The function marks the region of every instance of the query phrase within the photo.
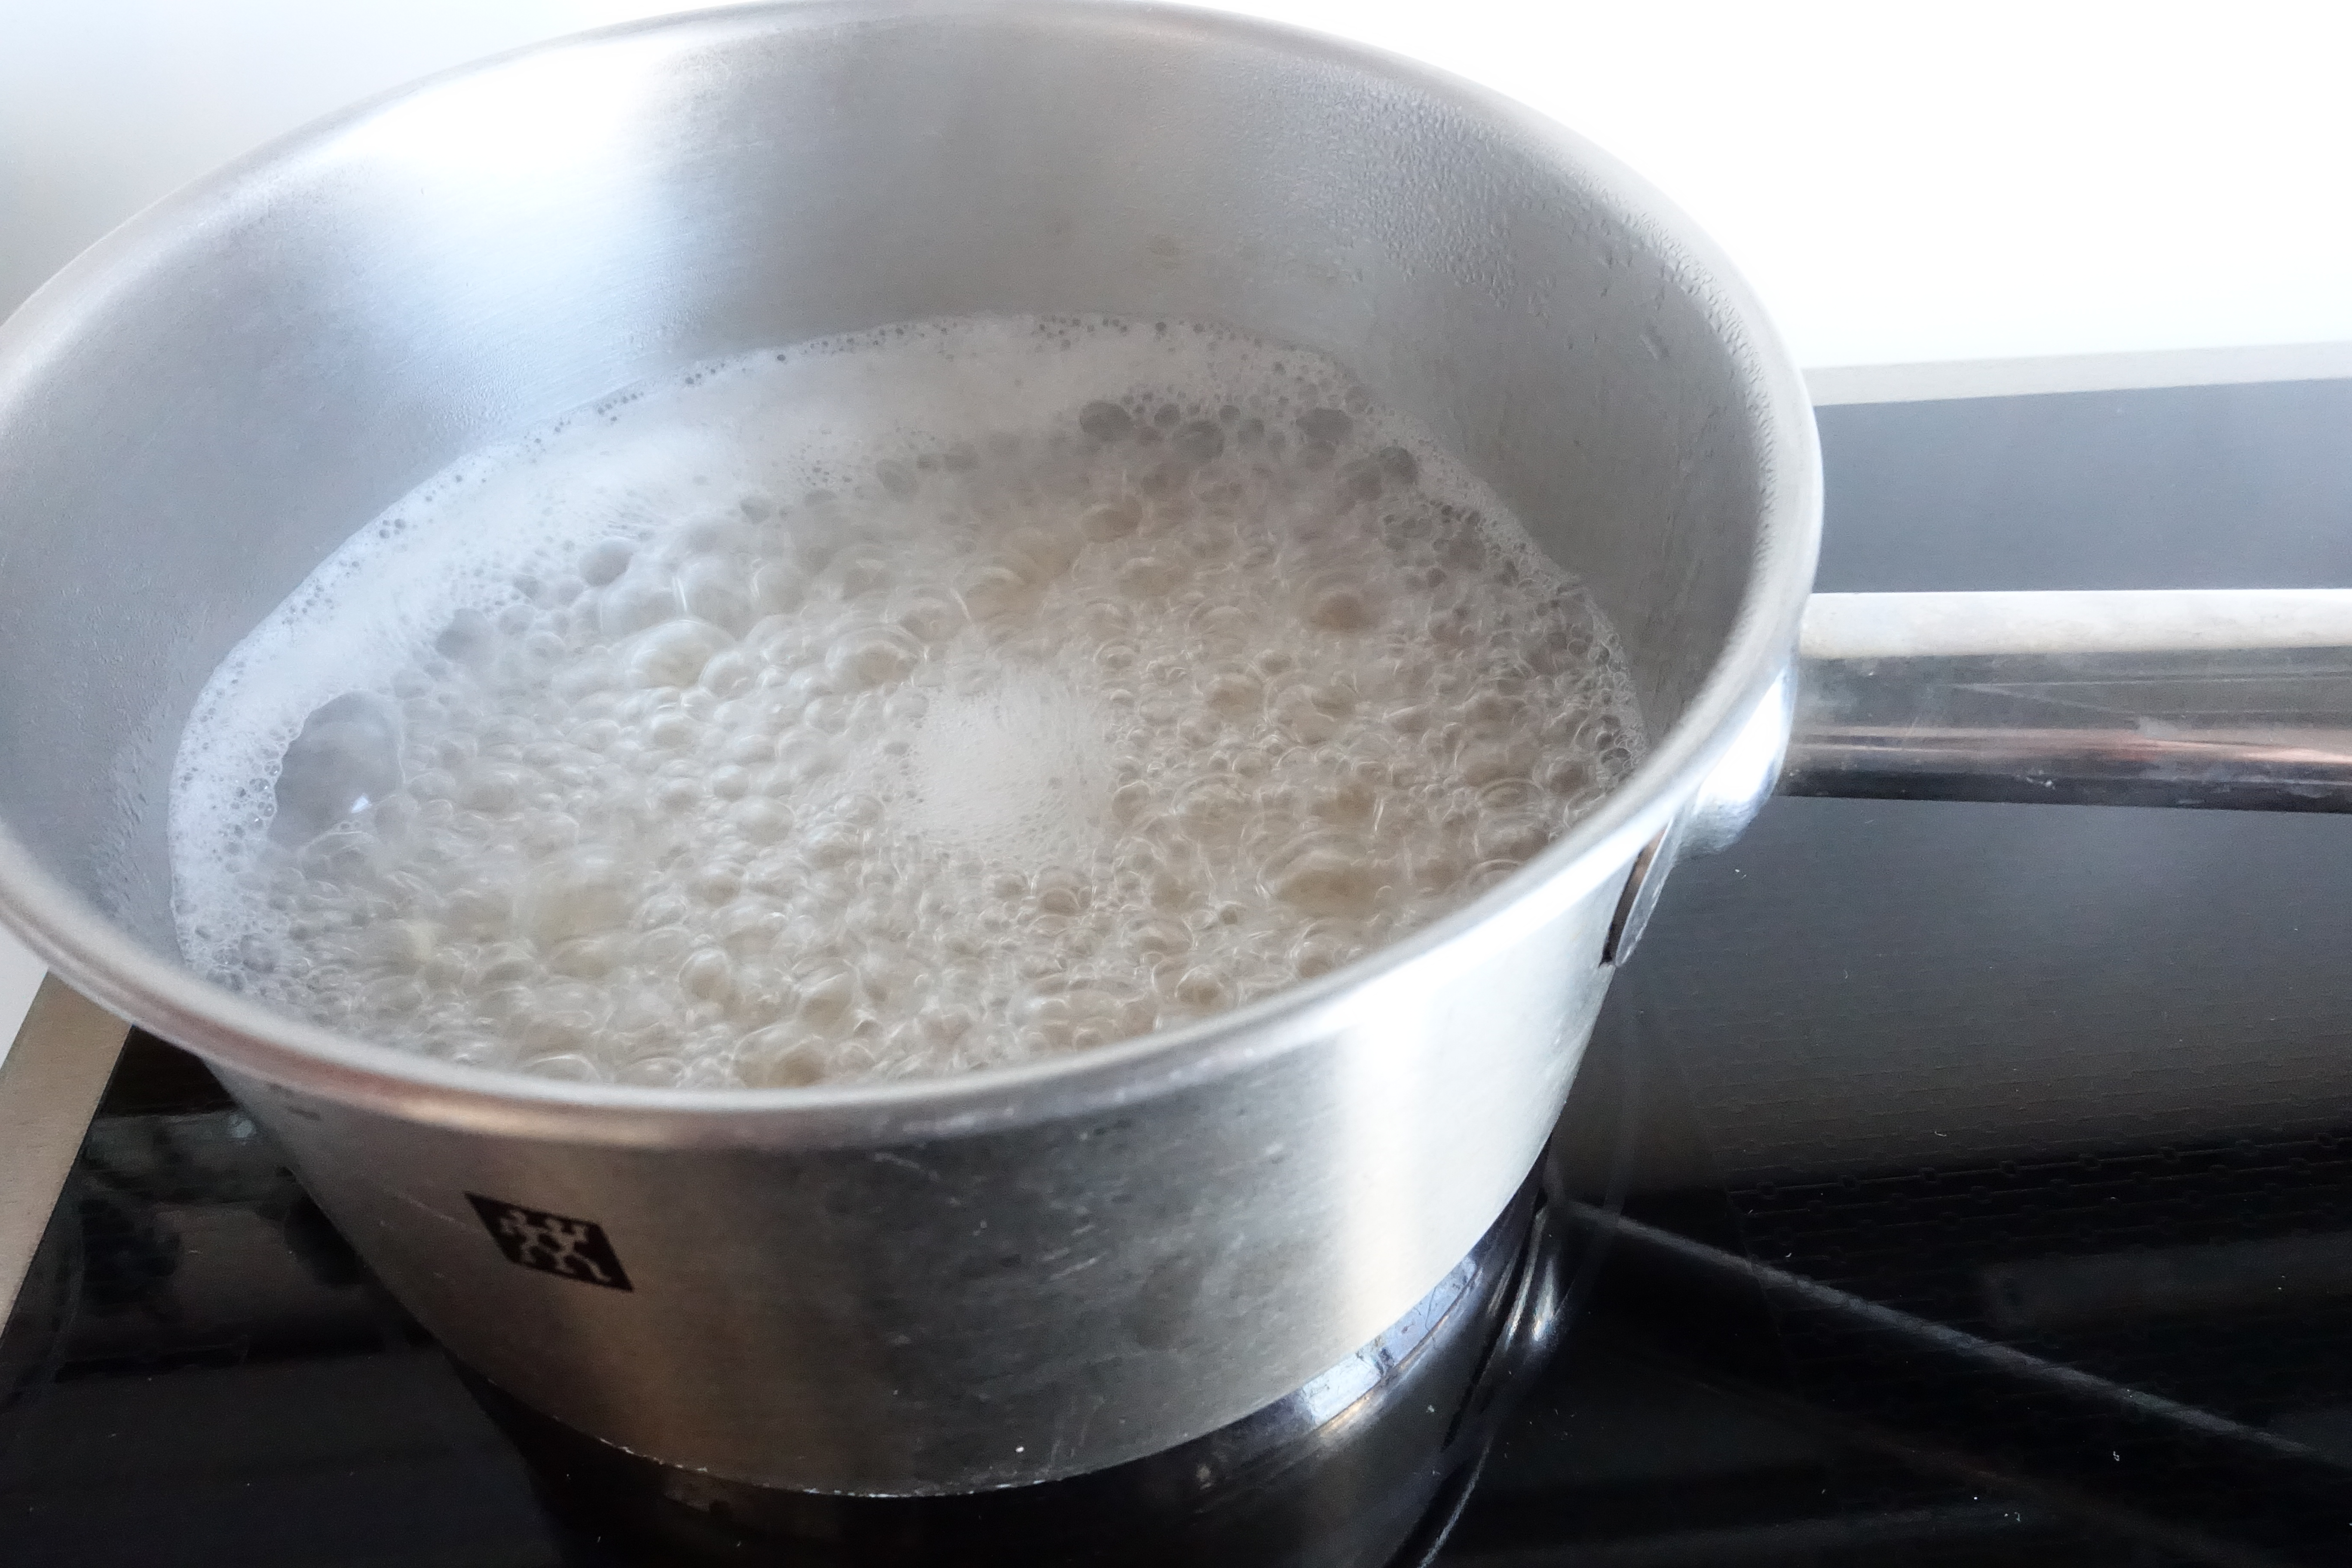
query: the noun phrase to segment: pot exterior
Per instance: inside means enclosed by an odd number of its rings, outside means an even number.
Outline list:
[[[394,1290],[461,1359],[559,1421],[656,1458],[761,1485],[881,1493],[986,1488],[1093,1469],[1201,1436],[1292,1391],[1367,1342],[1437,1284],[1505,1206],[1550,1131],[1606,982],[1605,955],[1635,855],[1748,795],[1706,787],[1742,732],[1775,757],[1787,708],[1771,706],[1812,571],[1819,475],[1801,383],[1736,276],[1656,194],[1567,132],[1423,68],[1275,27],[1156,6],[1034,0],[740,7],[587,37],[446,77],[309,131],[135,219],[0,326],[0,915],[90,996],[217,1064]],[[1351,966],[1179,1033],[959,1080],[719,1095],[514,1079],[388,1050],[271,1013],[186,971],[173,940],[165,805],[176,739],[218,661],[362,521],[462,455],[619,388],[709,359],[898,321],[979,313],[1090,312],[1213,321],[1330,354],[1492,485],[1542,547],[1580,576],[1624,643],[1652,748],[1631,781],[1534,861],[1461,910]]]
[[[1619,890],[1612,883],[1447,979],[1229,1076],[1096,1115],[885,1148],[628,1149],[452,1131],[237,1077],[237,1096],[289,1148],[306,1185],[403,1303],[457,1356],[523,1401],[578,1430],[667,1463],[763,1486],[882,1495],[969,1490],[1074,1475],[1171,1447],[1281,1398],[1373,1340],[1461,1260],[1528,1176],[1559,1113],[1610,972],[1599,956]]]

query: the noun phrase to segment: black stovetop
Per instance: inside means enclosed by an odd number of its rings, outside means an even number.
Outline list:
[[[1728,853],[1681,868],[1610,1003],[1557,1147],[1554,1211],[1570,1222],[1572,1320],[1496,1447],[1439,1562],[1505,1565],[2339,1563],[2352,1548],[2352,820],[2214,813],[1782,800]],[[208,1568],[538,1568],[613,1561],[531,1475],[430,1342],[381,1291],[252,1127],[191,1058],[134,1036],[0,1342],[0,1563]],[[2340,381],[1853,406],[1821,412],[1831,500],[1821,584],[1825,589],[2352,585],[2352,384]]]

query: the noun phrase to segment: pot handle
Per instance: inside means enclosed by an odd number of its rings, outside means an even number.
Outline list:
[[[2352,812],[2352,590],[1816,594],[1804,615],[1790,736],[1777,790],[1790,795],[2202,807],[2284,811]]]

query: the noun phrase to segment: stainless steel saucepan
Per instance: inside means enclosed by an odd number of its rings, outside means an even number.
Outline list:
[[[969,1490],[1072,1474],[1169,1447],[1266,1405],[1370,1343],[1454,1268],[1517,1189],[1554,1124],[1601,997],[1675,855],[1727,840],[1767,790],[2340,808],[2351,769],[2326,681],[2352,638],[2352,614],[2332,595],[1808,600],[1819,518],[1816,446],[1801,383],[1752,299],[1701,233],[1606,155],[1506,100],[1407,62],[1279,28],[1181,10],[1066,3],[875,3],[735,10],[595,35],[443,77],[303,132],[148,212],[80,258],[0,331],[0,912],[75,986],[214,1062],[373,1267],[451,1351],[519,1398],[583,1433],[670,1463],[768,1486],[877,1494]],[[1655,743],[1632,781],[1548,852],[1466,909],[1353,966],[1208,1023],[1040,1065],[926,1083],[717,1094],[524,1081],[425,1060],[285,1019],[194,977],[175,953],[163,835],[169,766],[194,695],[225,653],[362,521],[465,451],[619,386],[706,357],[897,321],[987,311],[1092,311],[1210,320],[1328,352],[1440,435],[1590,586],[1623,637]]]

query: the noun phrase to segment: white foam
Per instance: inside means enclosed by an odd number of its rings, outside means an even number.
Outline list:
[[[910,833],[948,850],[1008,865],[1083,864],[1093,858],[1111,826],[1108,802],[1113,787],[1111,727],[1090,701],[1067,683],[1043,672],[1014,668],[967,690],[950,685],[934,696],[915,725],[896,780],[901,820]]]
[[[223,662],[183,737],[170,811],[177,917],[190,962],[294,1011],[379,1040],[490,1067],[656,1085],[774,1084],[949,1072],[1079,1048],[1209,1014],[1338,965],[1427,921],[1522,863],[1631,768],[1642,731],[1608,627],[1478,482],[1321,358],[1219,331],[1153,322],[985,319],[894,328],[722,362],[613,399],[457,465],[358,533]]]

